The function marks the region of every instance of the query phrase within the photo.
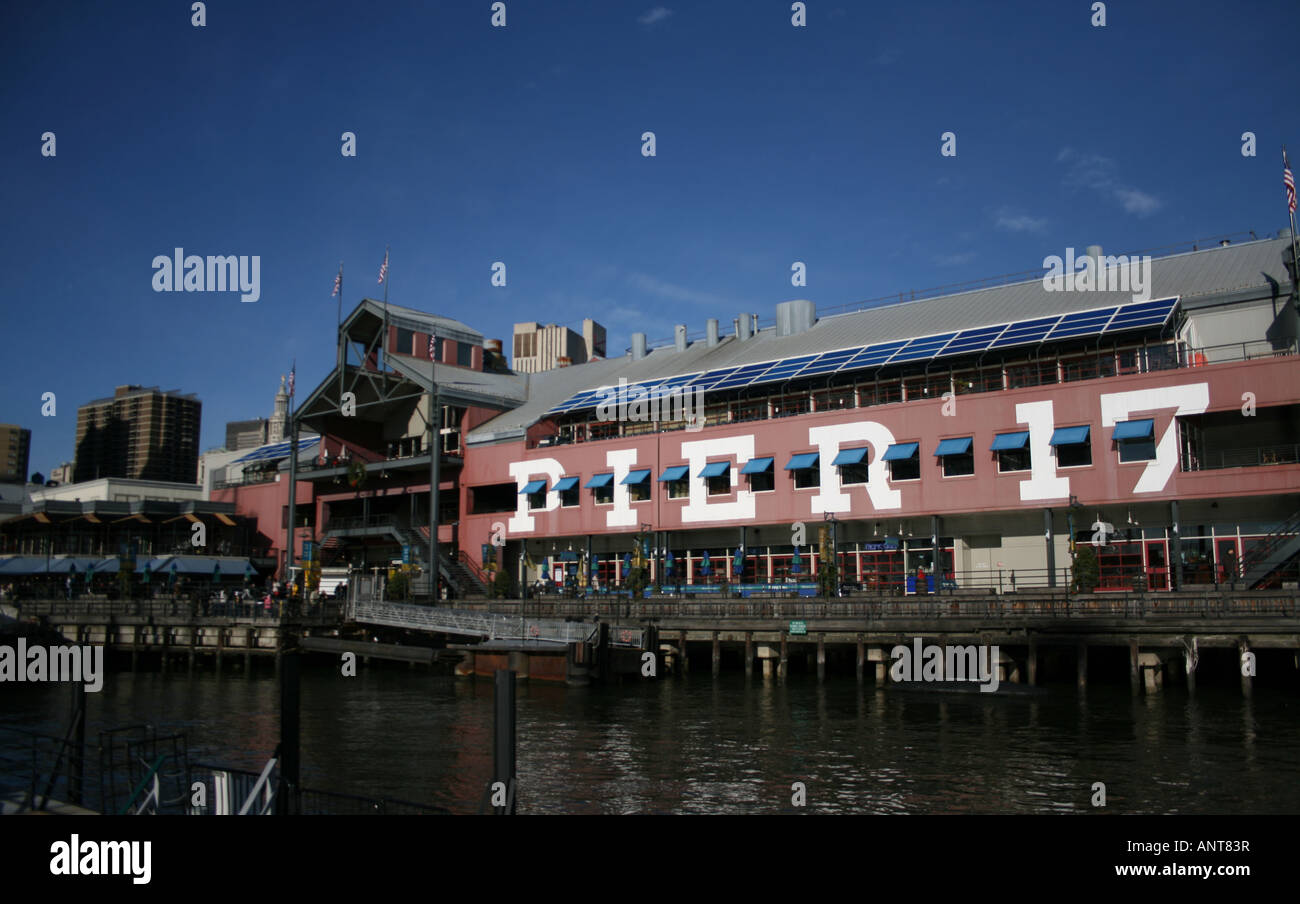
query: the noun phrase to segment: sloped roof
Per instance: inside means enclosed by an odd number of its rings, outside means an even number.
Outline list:
[[[626,356],[537,373],[528,381],[528,402],[487,422],[467,435],[470,444],[515,438],[554,407],[576,393],[614,384],[622,377],[630,383],[864,345],[869,343],[912,338],[1133,302],[1133,291],[1051,291],[1038,279],[820,318],[808,331],[780,338],[771,327],[742,342],[731,335],[712,348],[699,340],[680,353],[673,347],[655,348],[639,361]],[[1272,294],[1276,287],[1291,284],[1281,255],[1289,246],[1289,239],[1266,239],[1152,259],[1148,298],[1180,297],[1186,307],[1205,297],[1258,288]]]

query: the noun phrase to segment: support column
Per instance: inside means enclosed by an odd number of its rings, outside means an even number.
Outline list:
[[[1048,573],[1048,588],[1056,588],[1057,582],[1055,571],[1055,557],[1052,509],[1048,508],[1044,510],[1044,526],[1046,546],[1046,558]],[[1030,683],[1033,684],[1033,670],[1031,665]]]
[[[714,631],[712,635],[712,664],[712,673],[713,677],[718,677],[720,673],[720,664],[721,658],[719,632]]]
[[[131,670],[133,674],[137,671],[138,663],[139,626],[131,626]]]
[[[683,631],[679,633],[680,667],[681,674],[687,674],[689,670],[687,651],[687,632]]]
[[[745,674],[747,678],[752,677],[753,669],[753,632],[746,632],[744,653],[745,661]]]
[[[1027,639],[1028,643],[1027,656],[1027,666],[1028,684],[1031,686],[1036,686],[1037,669],[1037,643],[1036,638],[1031,632]]]
[[[784,629],[781,634],[780,655],[778,669],[778,677],[784,679],[788,673],[788,636]]]
[[[1174,500],[1170,502],[1171,534],[1170,548],[1168,557],[1172,564],[1172,590],[1181,590],[1183,586],[1183,567],[1181,551],[1181,542],[1178,501]]]
[[[1241,676],[1241,688],[1243,696],[1250,697],[1252,692],[1253,677],[1244,674],[1244,663],[1247,653],[1251,653],[1247,640],[1243,638],[1238,641],[1238,660],[1237,665],[1238,671],[1243,673]]]
[[[860,684],[864,681],[865,650],[863,636],[859,633],[856,640],[856,659],[855,674],[857,682]]]
[[[1085,690],[1087,685],[1088,653],[1088,647],[1086,643],[1079,643],[1077,646],[1076,667],[1077,679],[1077,686],[1080,691]]]
[[[1189,694],[1194,693],[1195,689],[1195,672],[1198,665],[1196,653],[1195,638],[1192,638],[1193,647],[1185,648],[1185,659],[1184,659],[1187,688]]]
[[[824,681],[825,676],[825,665],[826,661],[825,648],[825,634],[819,634],[817,641],[816,663],[818,682]]]
[[[1137,695],[1140,685],[1139,649],[1137,638],[1132,638],[1129,644],[1129,667],[1131,692]]]

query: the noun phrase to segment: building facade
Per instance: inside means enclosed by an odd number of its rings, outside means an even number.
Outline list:
[[[75,483],[110,477],[185,483],[194,483],[196,475],[202,404],[195,395],[129,385],[117,387],[113,397],[93,401],[79,407],[76,440]]]
[[[603,326],[588,317],[583,322],[583,333],[579,335],[567,327],[554,324],[544,325],[532,322],[514,324],[512,351],[512,366],[517,373],[537,373],[560,367],[583,363],[605,357],[606,351],[606,332]]]
[[[227,422],[226,429],[225,449],[232,452],[256,448],[268,442],[270,421],[266,418],[257,418],[248,420]]]
[[[31,431],[16,425],[0,424],[0,482],[26,482],[28,477]]]

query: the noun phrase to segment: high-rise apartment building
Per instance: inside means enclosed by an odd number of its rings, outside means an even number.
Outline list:
[[[583,322],[583,333],[579,335],[567,327],[554,324],[543,325],[533,322],[515,323],[513,333],[512,367],[518,373],[535,373],[573,364],[579,364],[605,356],[606,332],[603,326],[588,317]]]
[[[156,387],[118,386],[113,397],[95,400],[80,407],[78,413],[74,478],[78,482],[108,477],[194,483],[196,478],[201,411],[201,403],[194,394],[182,394],[177,390],[161,391]]]
[[[31,431],[16,425],[0,424],[0,482],[25,482],[28,475],[29,456]]]

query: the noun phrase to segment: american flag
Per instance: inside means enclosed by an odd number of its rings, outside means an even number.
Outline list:
[[[331,294],[331,297],[338,295],[341,291],[342,271],[341,266],[333,284],[333,290]]]
[[[291,398],[294,394],[296,365],[296,361],[291,369],[288,379],[288,393]]]
[[[430,331],[428,343],[428,352],[431,361],[435,360],[436,340],[434,333]]]
[[[1283,180],[1287,195],[1289,212],[1294,213],[1297,207],[1297,201],[1295,181],[1284,150],[1284,169]]]
[[[388,273],[389,259],[388,251],[386,250],[385,255],[379,274],[378,283],[382,285],[385,281]]]

